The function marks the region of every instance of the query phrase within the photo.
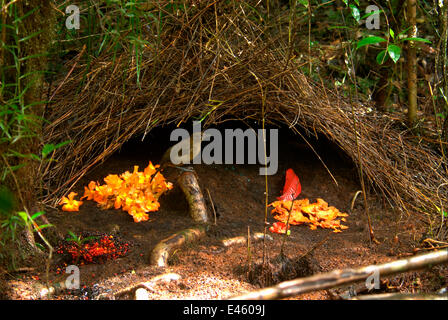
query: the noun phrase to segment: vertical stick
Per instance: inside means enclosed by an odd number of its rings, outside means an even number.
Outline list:
[[[409,41],[409,44],[407,60],[408,90],[408,112],[407,117],[409,126],[411,127],[415,124],[417,111],[417,76],[416,51],[414,41]],[[416,16],[416,0],[407,0],[407,10],[408,20],[410,28],[408,36],[411,37],[417,37]]]
[[[282,243],[280,253],[280,255],[283,255],[284,246],[286,242],[286,239],[288,234],[288,230],[291,213],[293,209],[293,205],[295,200],[294,197],[294,193],[297,191],[293,191],[295,192],[291,195],[291,201],[292,199],[291,205],[288,212],[288,216],[286,224],[286,228]],[[295,190],[297,190],[299,186],[300,182],[298,179],[298,181]]]
[[[249,277],[251,270],[251,245],[250,226],[248,225],[247,243],[248,265],[248,271],[247,276],[249,279]]]
[[[311,48],[311,20],[312,16],[311,7],[311,1],[309,0],[308,3],[308,51],[309,57],[308,55],[309,63],[309,75],[311,78],[312,72],[312,67]]]
[[[364,180],[363,167],[358,136],[358,133],[361,138],[361,132],[358,132],[357,128],[357,123],[355,113],[353,100],[351,91],[349,89],[349,96],[352,114],[353,126],[354,136],[357,150],[357,154],[359,165],[359,172],[362,191],[364,201],[365,211],[367,218],[368,225],[369,229],[369,238],[370,242],[379,243],[375,238],[374,233],[371,222],[368,205],[367,198],[366,189]],[[350,78],[353,82],[355,86],[355,90],[356,98],[358,98],[358,94],[356,77],[353,60],[352,59],[352,53],[351,48],[352,47],[348,46],[348,52],[349,52],[348,56],[350,57],[352,68],[352,72],[349,72]],[[341,15],[345,25],[344,15],[341,9]]]
[[[210,190],[206,188],[207,194],[208,192],[209,199],[211,203],[212,211],[213,209],[214,219],[214,224],[216,227],[217,223],[217,216],[213,201],[209,191]]]
[[[255,78],[259,84],[262,98],[262,130],[264,163],[267,163],[266,147],[265,124],[265,116],[266,98],[263,87],[260,82],[256,74],[251,71],[250,72]],[[264,226],[263,249],[262,265],[264,269],[266,254],[266,237],[267,229],[268,221],[267,223],[268,190],[267,167],[265,165],[265,203]]]
[[[283,237],[282,245],[281,246],[280,255],[283,255],[284,248],[284,244],[285,246],[288,231],[289,223],[290,218],[293,207],[293,206],[295,199],[292,199],[292,202],[290,208],[288,212],[288,216],[287,220],[285,233]]]

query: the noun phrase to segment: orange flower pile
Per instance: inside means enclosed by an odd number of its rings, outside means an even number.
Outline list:
[[[120,175],[111,174],[104,178],[106,184],[104,185],[91,181],[85,189],[84,195],[81,199],[93,200],[99,204],[103,209],[111,209],[109,208],[121,209],[129,213],[133,218],[135,222],[145,221],[149,219],[148,212],[157,211],[160,206],[158,199],[165,192],[173,187],[172,183],[166,181],[162,174],[157,171],[158,165],[155,166],[150,162],[143,172],[138,172],[138,166],[134,166],[133,174],[127,171]]]
[[[78,194],[74,192],[69,192],[71,193],[67,196],[69,197],[62,196],[61,201],[60,200],[59,205],[63,205],[62,210],[65,211],[71,211],[69,212],[79,211],[79,206],[84,202],[82,201],[74,200],[74,197]]]
[[[340,232],[348,227],[341,224],[348,215],[345,213],[341,213],[337,208],[327,205],[329,204],[322,199],[318,198],[316,202],[310,204],[308,199],[295,200],[293,206],[291,213],[289,224],[297,225],[304,224],[309,224],[311,229],[314,230],[318,227],[333,229],[333,232]],[[279,200],[268,205],[275,207],[272,211],[274,218],[282,222],[286,223],[288,216],[288,211],[291,207],[291,200]]]

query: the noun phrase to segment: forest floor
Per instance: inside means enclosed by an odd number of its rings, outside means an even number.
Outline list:
[[[104,298],[112,298],[112,293],[135,284],[146,281],[157,275],[167,272],[177,273],[182,278],[168,283],[160,282],[149,291],[149,299],[222,299],[258,289],[259,285],[249,283],[245,269],[248,263],[248,249],[245,243],[224,247],[221,239],[247,235],[249,226],[251,232],[263,232],[265,207],[265,178],[259,174],[259,165],[194,165],[202,189],[207,199],[205,188],[209,190],[217,211],[217,225],[200,241],[177,250],[169,260],[170,266],[165,270],[149,265],[149,256],[152,249],[158,242],[176,232],[192,225],[187,203],[183,194],[175,183],[175,188],[160,198],[161,207],[159,211],[150,213],[150,221],[135,223],[130,215],[120,210],[100,210],[93,201],[85,201],[78,212],[65,212],[59,209],[46,209],[48,218],[64,236],[69,230],[79,235],[83,232],[98,232],[110,234],[132,244],[126,256],[99,264],[87,264],[80,267],[81,290],[59,292],[52,299],[95,299],[101,291]],[[314,144],[315,149],[337,181],[337,186],[316,155],[305,143],[286,137],[279,147],[279,166],[277,174],[268,177],[269,191],[269,203],[276,200],[282,191],[285,169],[292,168],[300,178],[302,191],[298,198],[323,199],[340,210],[349,214],[346,224],[349,228],[338,234],[326,229],[311,230],[307,225],[291,226],[291,234],[287,240],[285,252],[289,258],[297,258],[328,236],[328,240],[312,253],[312,272],[326,272],[338,269],[384,263],[412,254],[414,248],[419,247],[427,229],[425,217],[419,214],[394,211],[373,193],[368,196],[369,210],[378,244],[370,243],[366,216],[361,195],[356,201],[354,208],[350,210],[351,202],[355,193],[360,190],[356,167],[336,148],[324,140]],[[80,180],[74,190],[82,196],[84,188],[91,180],[100,181],[108,174],[120,174],[136,165],[143,169],[150,161],[157,164],[167,145],[162,141],[155,147],[133,141],[123,147],[121,152],[117,153]],[[381,292],[433,292],[448,285],[448,266],[438,266],[426,271],[410,272],[381,279],[382,285]],[[10,299],[33,299],[37,283],[45,283],[45,264],[40,264],[27,273],[8,275],[3,275],[3,297]],[[331,299],[349,289],[345,287],[329,291],[319,291],[298,296],[293,299]],[[266,242],[268,259],[273,259],[280,253],[282,235],[268,232],[274,239]],[[263,241],[251,243],[252,262],[260,262],[263,252]],[[50,272],[50,282],[64,281],[68,274],[57,273],[58,261],[57,254]],[[268,208],[268,222],[275,222]],[[124,295],[120,299],[134,299],[133,295]]]

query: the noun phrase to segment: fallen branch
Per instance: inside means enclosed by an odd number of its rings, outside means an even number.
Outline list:
[[[66,282],[64,281],[57,281],[50,286],[50,285],[44,285],[39,283],[35,285],[37,293],[36,297],[37,299],[50,298],[54,295],[56,295],[66,290],[67,290]]]
[[[230,298],[231,299],[251,300],[278,299],[294,296],[308,292],[319,290],[323,290],[364,280],[376,273],[379,277],[418,269],[448,262],[448,249],[438,251],[416,256],[406,259],[398,260],[388,263],[380,265],[372,265],[355,269],[349,269],[337,270],[327,273],[319,274],[309,277],[297,279],[280,283],[278,285],[266,288],[239,296]]]
[[[247,244],[247,236],[235,236],[237,237],[228,238],[221,240],[222,244],[226,247],[227,247],[238,244]],[[268,235],[265,237],[264,233],[258,232],[255,233],[250,236],[252,242],[263,240],[265,238],[269,241],[273,241],[273,240],[272,236]]]
[[[142,288],[138,288],[135,292],[135,300],[150,300],[149,297],[149,293],[146,289]]]
[[[113,293],[113,295],[115,298],[128,294],[132,294],[132,292],[137,290],[138,289],[147,289],[152,290],[152,287],[156,284],[160,282],[164,282],[167,283],[172,281],[176,281],[182,278],[181,277],[180,275],[175,273],[163,273],[165,274],[158,275],[149,280],[145,282],[141,282],[130,286]]]
[[[150,257],[150,263],[159,267],[166,267],[168,264],[168,259],[173,252],[185,244],[191,243],[196,241],[205,235],[210,221],[203,195],[200,188],[196,175],[193,169],[186,170],[181,168],[178,168],[184,170],[177,180],[180,187],[184,193],[189,206],[189,212],[196,225],[190,228],[180,231],[158,243],[152,251]]]
[[[187,201],[189,205],[189,211],[191,216],[196,223],[202,223],[206,224],[209,223],[209,219],[205,203],[204,198],[194,171],[186,171],[179,176],[178,181],[180,187],[184,193]]]
[[[387,294],[382,294],[364,295],[355,297],[350,300],[448,300],[448,296],[446,295],[432,294],[412,294],[392,293],[385,293]]]
[[[20,268],[19,268],[11,270],[5,270],[2,268],[0,268],[0,276],[4,276],[2,275],[7,274],[11,275],[15,273],[24,273],[32,271],[36,270],[35,269],[30,267],[22,267]]]
[[[435,247],[429,248],[415,248],[413,251],[416,253],[421,251],[436,250],[441,249],[448,248],[448,245],[444,245],[442,246]]]
[[[170,256],[174,251],[182,246],[196,241],[205,235],[207,230],[207,225],[198,225],[198,226],[190,228],[180,231],[158,243],[152,251],[150,258],[150,264],[160,267],[166,267],[168,264],[168,260]]]

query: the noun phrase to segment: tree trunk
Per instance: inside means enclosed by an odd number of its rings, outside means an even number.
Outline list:
[[[56,31],[55,18],[55,11],[52,6],[53,1],[30,0],[26,1],[14,1],[10,0],[1,2],[1,16],[2,30],[0,36],[3,44],[0,50],[0,104],[5,112],[0,121],[3,126],[0,132],[0,181],[16,194],[15,211],[25,211],[32,214],[40,210],[37,199],[41,189],[41,180],[39,176],[39,160],[31,158],[32,154],[40,156],[42,146],[42,130],[44,73],[47,69],[47,51]],[[39,252],[35,244],[33,231],[25,227],[24,232],[17,234],[19,243],[26,243],[30,247],[20,247],[20,258],[27,259],[31,253]],[[8,257],[6,262],[9,266],[12,261]],[[16,263],[22,263],[21,259]]]
[[[50,1],[29,0],[16,2],[12,1],[2,2],[2,13],[1,18],[2,24],[10,26],[15,28],[2,28],[1,38],[8,49],[0,49],[0,73],[2,85],[7,85],[6,89],[2,88],[0,95],[1,104],[8,107],[14,105],[19,109],[23,118],[32,119],[32,121],[15,120],[12,124],[12,138],[8,140],[2,135],[2,143],[0,143],[0,151],[3,156],[0,161],[4,170],[8,171],[8,165],[12,167],[23,166],[14,172],[19,185],[13,181],[9,172],[6,181],[2,181],[19,195],[22,205],[32,210],[36,209],[36,198],[40,188],[40,179],[38,175],[39,162],[28,157],[11,156],[11,150],[26,155],[33,153],[40,156],[42,123],[40,119],[43,115],[43,101],[44,72],[47,68],[47,56],[42,55],[47,52],[56,30],[55,19],[55,11],[52,7]],[[10,118],[4,118],[0,121],[10,121]]]
[[[375,103],[377,109],[383,111],[387,111],[387,110],[386,106],[390,90],[389,77],[389,69],[383,68],[385,69],[381,69],[380,78],[377,84],[377,88],[375,90],[372,95],[372,99]]]

